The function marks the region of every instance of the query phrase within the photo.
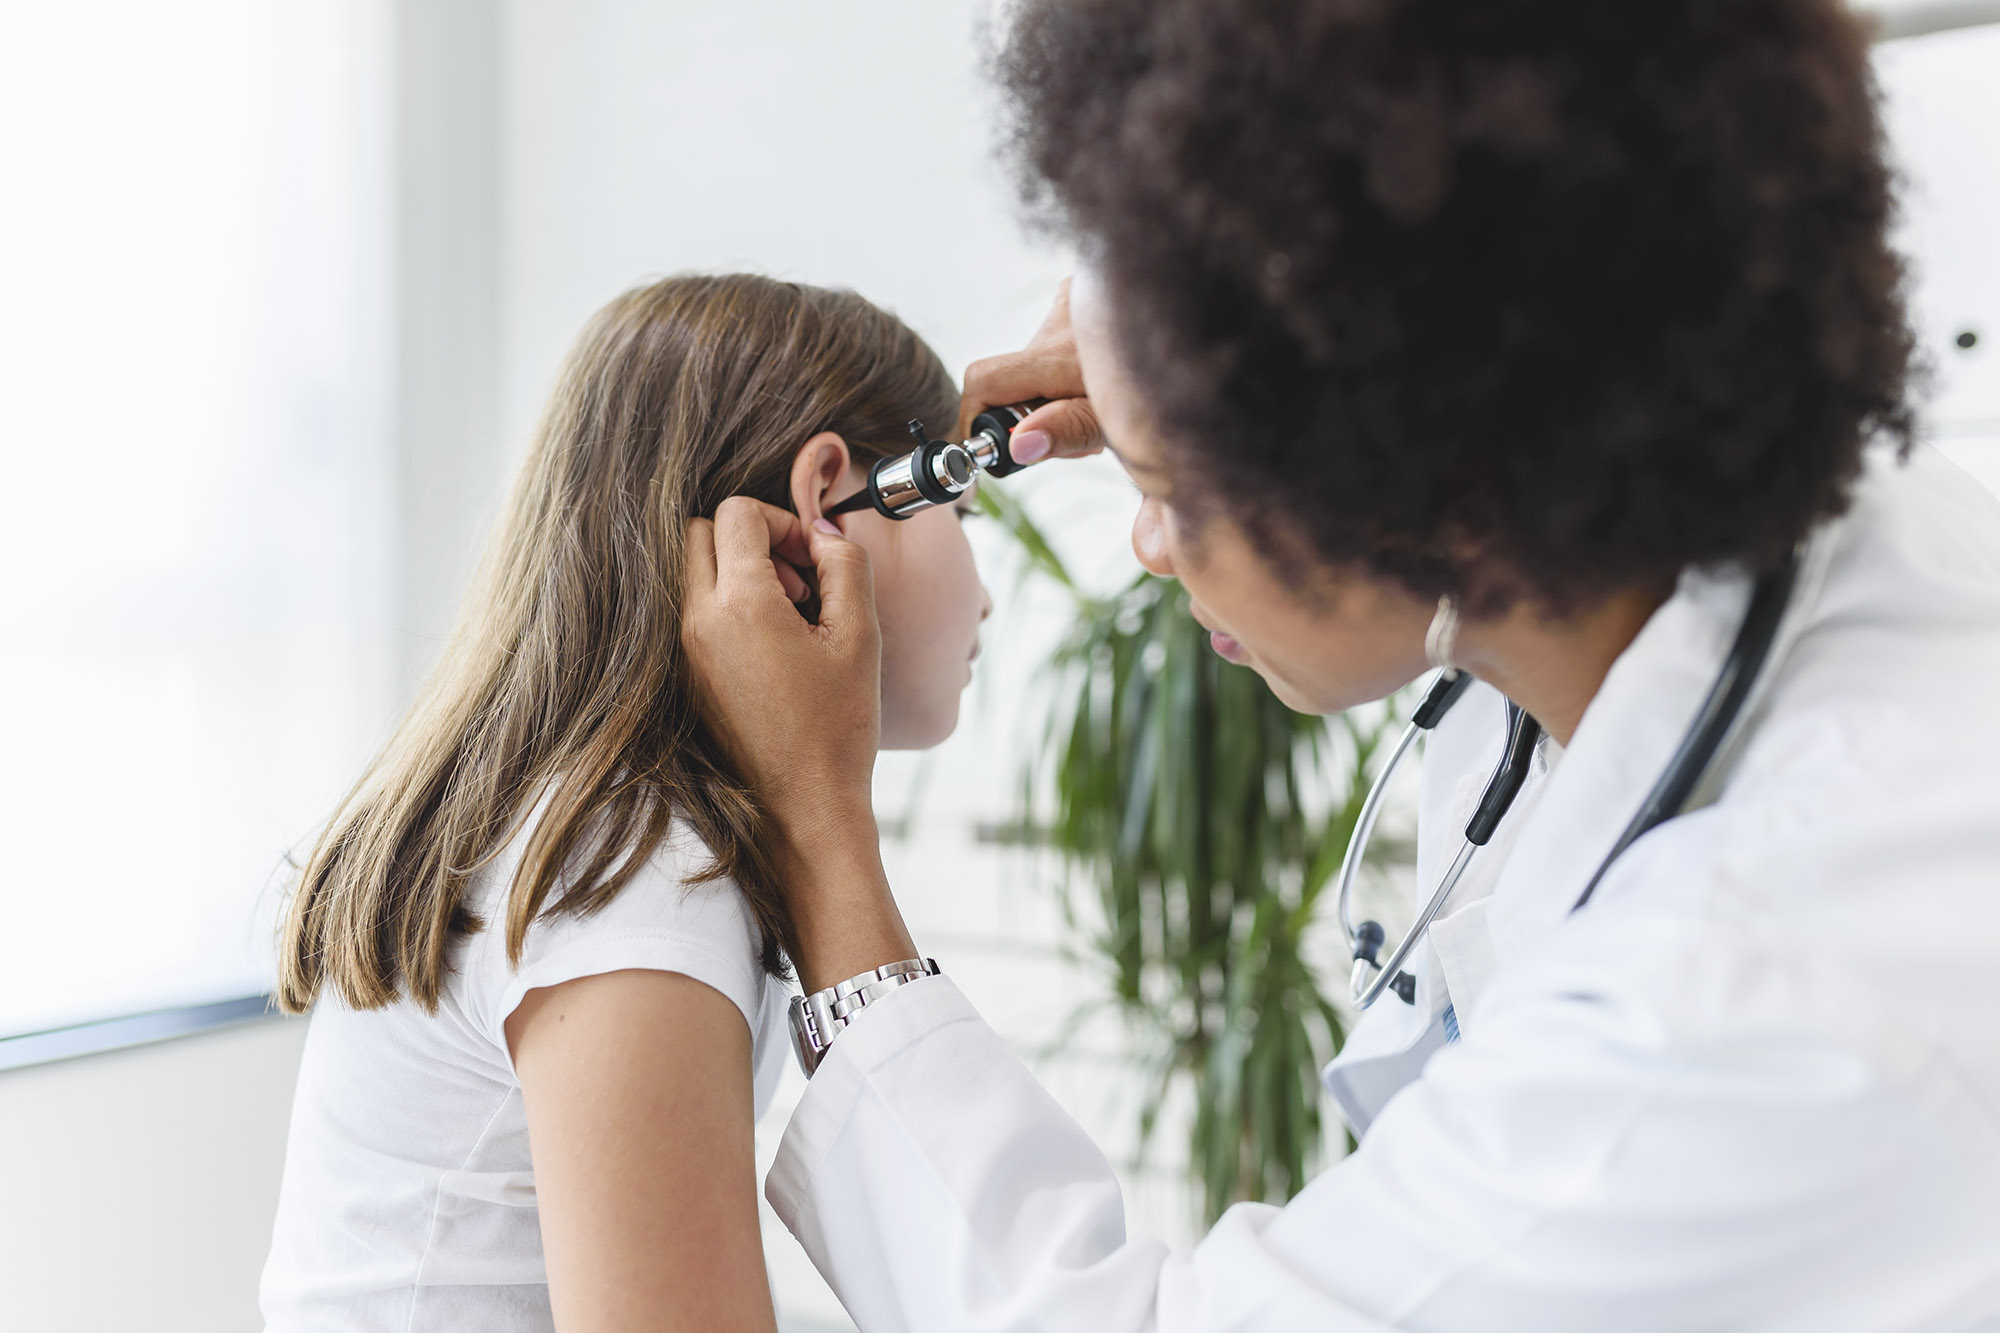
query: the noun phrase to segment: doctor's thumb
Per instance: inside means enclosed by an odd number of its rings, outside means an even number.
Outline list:
[[[1010,437],[1009,452],[1018,463],[1029,464],[1048,458],[1077,458],[1093,455],[1101,451],[1104,440],[1102,427],[1088,398],[1078,397],[1051,401],[1037,408],[1021,421]]]

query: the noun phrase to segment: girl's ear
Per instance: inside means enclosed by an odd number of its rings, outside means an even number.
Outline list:
[[[849,448],[838,434],[829,431],[816,434],[802,445],[795,457],[790,475],[790,496],[794,511],[802,522],[808,525],[822,516],[825,508],[844,499],[853,486],[845,484],[851,461]]]

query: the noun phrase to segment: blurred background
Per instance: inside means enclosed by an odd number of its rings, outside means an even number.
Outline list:
[[[1039,322],[1070,257],[1023,231],[992,137],[1004,90],[981,74],[991,9],[975,0],[700,5],[681,0],[0,0],[0,983],[0,1325],[19,1330],[252,1330],[304,1022],[265,1016],[272,918],[288,851],[308,837],[383,738],[439,647],[493,511],[568,343],[590,311],[632,283],[683,269],[748,269],[858,290],[911,322],[952,367],[1020,344]],[[1001,523],[972,529],[997,608],[959,734],[930,756],[885,756],[877,783],[891,871],[914,932],[1124,1167],[1133,1227],[1190,1241],[1211,1205],[1190,1173],[1196,1107],[1101,1001],[1110,982],[1088,885],[1016,827],[1024,765],[1047,726],[1051,658],[1084,603],[1099,606],[1137,573],[1122,535],[1136,497],[1111,466],[1094,464],[1026,473],[1005,490],[1054,547],[1075,591],[1037,571]],[[1917,322],[1931,369],[1926,431],[1988,486],[2000,476],[2000,0],[1880,2],[1878,62],[1904,199]],[[767,1256],[787,1329],[845,1329],[841,1308],[767,1211]],[[1342,950],[1320,929],[1298,943],[1305,962],[1340,989]],[[759,1130],[766,1164],[801,1084],[795,1072]]]

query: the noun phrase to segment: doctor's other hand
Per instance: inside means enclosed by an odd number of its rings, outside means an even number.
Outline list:
[[[872,777],[879,741],[881,649],[869,555],[826,522],[805,527],[795,515],[748,498],[734,496],[719,505],[714,521],[694,520],[687,533],[686,592],[680,629],[700,715],[777,827],[780,845],[769,850],[795,929],[793,962],[809,992],[883,964],[914,956],[915,950],[887,887],[872,806]],[[817,625],[799,615],[793,586],[779,571],[809,565],[816,571],[821,603]]]
[[[879,736],[881,647],[868,554],[836,532],[803,525],[795,515],[756,500],[734,496],[720,504],[713,522],[698,519],[689,525],[682,635],[700,715],[765,807],[790,832],[857,807],[867,811]],[[780,571],[789,566],[816,569],[822,602],[817,625],[804,620]]]
[[[1020,422],[1011,436],[1010,453],[1023,465],[1051,457],[1072,458],[1096,454],[1103,448],[1103,431],[1085,392],[1070,321],[1070,279],[1065,278],[1058,288],[1054,303],[1039,329],[1020,351],[977,360],[967,368],[955,440],[969,437],[972,419],[988,407],[1048,399]]]

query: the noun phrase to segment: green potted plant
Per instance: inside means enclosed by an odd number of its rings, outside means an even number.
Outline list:
[[[1140,1144],[1151,1141],[1160,1107],[1177,1082],[1189,1084],[1194,1106],[1188,1162],[1210,1222],[1236,1200],[1287,1200],[1305,1184],[1323,1153],[1324,1123],[1316,1071],[1342,1044],[1343,1020],[1306,946],[1332,905],[1322,898],[1353,830],[1374,758],[1398,722],[1390,711],[1322,718],[1296,714],[1277,700],[1259,677],[1214,655],[1178,584],[1144,574],[1107,597],[1086,592],[1020,506],[988,487],[981,506],[1013,535],[1033,572],[1068,590],[1075,620],[1046,667],[1043,721],[1023,758],[1023,837],[1052,848],[1067,869],[1061,879],[1070,920],[1081,928],[1082,952],[1103,968],[1107,995],[1156,1081],[1140,1113]],[[1384,858],[1408,857],[1408,846],[1384,839]]]

